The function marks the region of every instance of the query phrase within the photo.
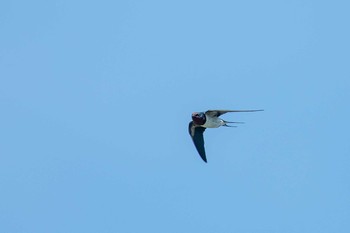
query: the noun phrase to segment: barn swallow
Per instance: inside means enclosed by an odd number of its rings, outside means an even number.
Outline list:
[[[218,117],[224,114],[230,112],[249,112],[264,111],[262,110],[209,110],[205,112],[196,112],[192,113],[192,120],[189,124],[189,133],[199,154],[204,161],[204,162],[208,162],[207,161],[204,145],[204,141],[203,134],[206,128],[217,128],[221,126],[230,127],[237,127],[235,126],[229,125],[226,123],[244,123],[242,122],[232,122],[226,121]]]

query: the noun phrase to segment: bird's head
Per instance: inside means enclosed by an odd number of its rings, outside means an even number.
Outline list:
[[[192,118],[193,122],[197,125],[201,125],[205,124],[206,120],[206,118],[205,113],[201,112],[195,112],[193,113],[192,114]]]

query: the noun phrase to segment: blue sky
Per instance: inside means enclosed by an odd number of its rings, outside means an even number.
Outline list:
[[[350,232],[350,149],[349,138],[350,60],[349,1],[343,1],[106,1],[19,1],[0,2],[0,186],[0,232],[15,233],[106,232],[174,232],[307,233]],[[203,163],[196,152],[187,131],[192,112],[210,109],[261,109],[265,112],[228,114],[222,117],[229,121],[245,121],[237,128],[208,129],[205,133],[208,164]]]

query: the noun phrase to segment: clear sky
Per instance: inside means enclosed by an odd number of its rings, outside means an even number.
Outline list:
[[[112,232],[129,233],[141,232],[160,233],[217,233],[221,232],[258,233],[350,233],[350,105],[350,24],[349,1],[310,1],[306,0],[286,1],[267,0],[235,1],[111,1],[67,1],[28,1],[0,1],[0,232],[13,233],[108,233]],[[207,129],[205,135],[208,164],[204,163],[196,152],[187,130],[192,112],[210,109],[265,109],[265,112],[225,114],[224,120],[247,122],[237,128]]]

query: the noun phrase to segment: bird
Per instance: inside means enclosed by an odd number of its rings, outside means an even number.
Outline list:
[[[232,125],[227,124],[241,123],[245,122],[232,122],[226,121],[218,117],[226,113],[233,112],[252,112],[263,111],[263,109],[257,110],[208,110],[205,112],[196,112],[192,113],[192,120],[189,124],[188,130],[191,137],[196,148],[198,153],[205,163],[207,163],[207,161],[204,144],[204,139],[203,134],[206,128],[217,128],[221,126],[230,127],[237,127]]]

